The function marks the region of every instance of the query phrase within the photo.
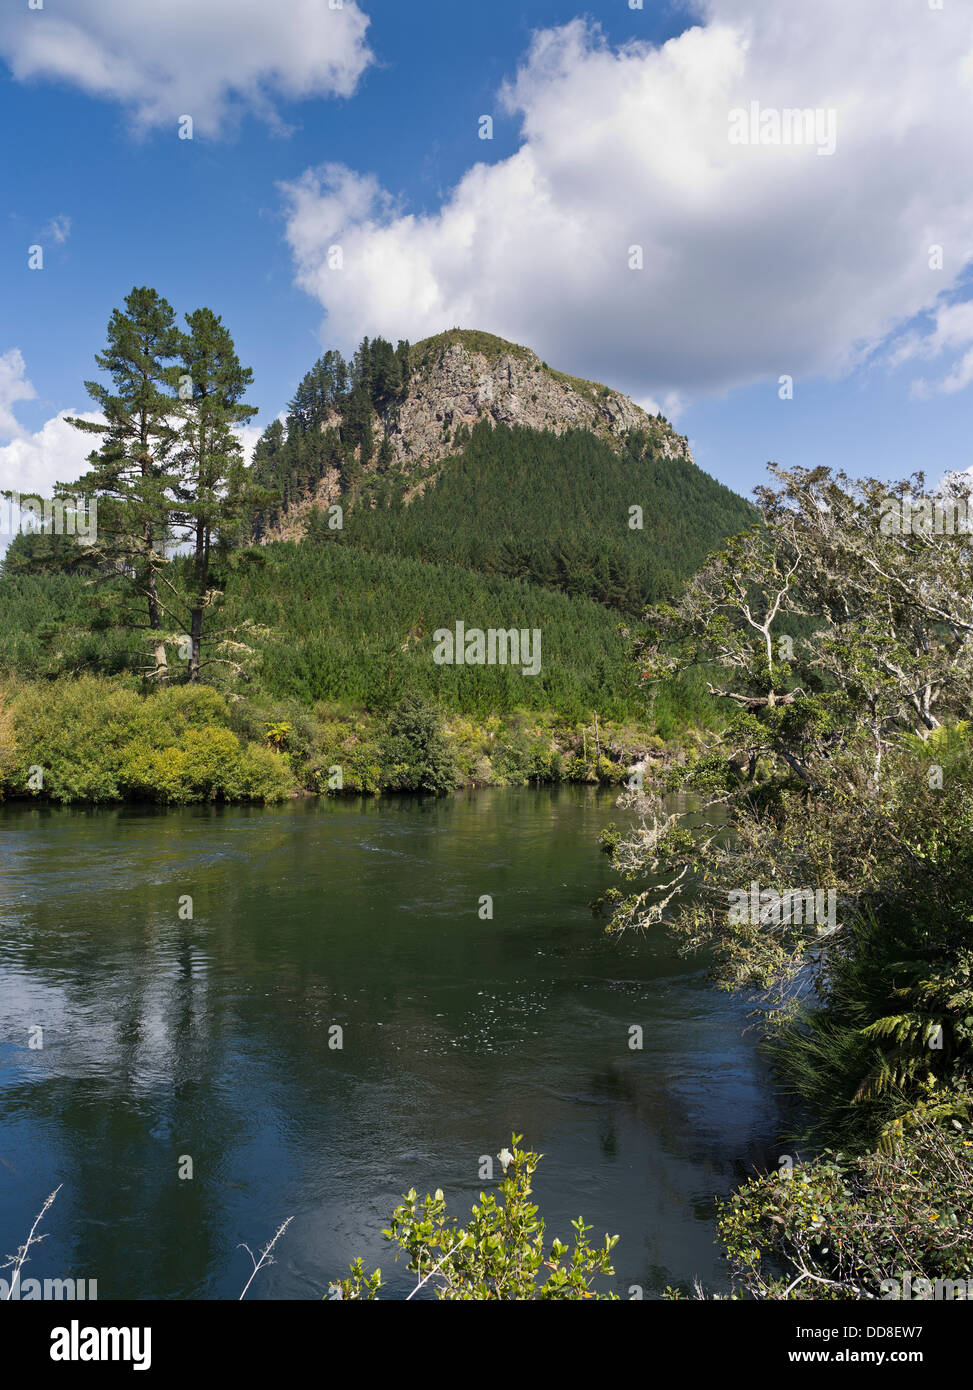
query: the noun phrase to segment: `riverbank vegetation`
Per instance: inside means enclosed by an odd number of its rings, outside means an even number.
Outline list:
[[[750,1182],[723,1212],[722,1228],[740,1291],[758,1297],[883,1297],[883,1282],[911,1275],[963,1282],[972,1275],[970,1074],[973,1063],[973,757],[968,720],[973,694],[973,559],[968,534],[885,527],[886,501],[922,492],[921,476],[891,487],[874,480],[856,482],[823,469],[776,471],[776,484],[760,491],[766,526],[743,534],[692,579],[678,602],[652,611],[649,634],[636,643],[639,668],[655,683],[704,661],[724,673],[711,689],[727,710],[727,726],[696,761],[628,799],[638,819],[634,831],[611,838],[614,861],[631,885],[612,894],[614,932],[665,921],[687,952],[709,952],[723,987],[758,991],[764,1001],[768,1046],[781,1085],[800,1102],[807,1117],[806,1141],[827,1153]],[[702,829],[665,810],[660,794],[678,786],[698,793],[706,809]],[[824,913],[802,910],[819,890],[833,906]]]
[[[523,710],[481,718],[443,712],[438,703],[408,694],[385,715],[375,715],[348,702],[273,701],[228,695],[209,686],[174,686],[147,694],[113,679],[84,676],[33,683],[9,680],[0,689],[0,797],[26,797],[67,803],[142,800],[173,804],[209,800],[273,802],[294,794],[376,793],[385,790],[444,793],[463,786],[505,786],[565,782],[619,785],[647,748],[660,758],[670,756],[663,741],[640,725],[621,721],[575,721]]]
[[[173,804],[204,800],[273,802],[287,796],[295,784],[289,760],[235,714],[222,695],[208,686],[174,686],[147,697],[106,679],[86,678],[30,685],[9,685],[0,693],[3,721],[2,793],[70,803],[150,800]]]

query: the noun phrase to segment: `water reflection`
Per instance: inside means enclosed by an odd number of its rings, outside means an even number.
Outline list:
[[[727,1192],[752,1164],[770,1162],[779,1120],[742,1006],[710,990],[700,972],[677,959],[663,936],[611,942],[585,906],[612,881],[596,835],[617,814],[612,798],[588,789],[524,790],[433,800],[301,802],[273,809],[207,808],[81,812],[10,806],[0,809],[5,871],[0,892],[0,1237],[8,1249],[20,1243],[47,1192],[64,1182],[31,1273],[98,1278],[101,1297],[235,1297],[250,1273],[240,1242],[263,1245],[286,1215],[296,1218],[248,1297],[319,1297],[356,1253],[383,1266],[394,1294],[410,1287],[378,1233],[403,1190],[441,1185],[460,1211],[478,1195],[480,1155],[495,1154],[514,1128],[547,1155],[536,1188],[555,1235],[580,1211],[600,1231],[618,1231],[617,1287],[723,1280],[712,1224],[713,1195]],[[629,1026],[643,1027],[643,1051],[628,1050]],[[493,921],[477,916],[482,893],[494,897]],[[44,1050],[28,1048],[29,1029],[43,1027]],[[193,897],[192,921],[178,916],[184,894]],[[334,1023],[343,1029],[344,1048],[329,1046]],[[193,1180],[178,1177],[185,1156],[192,1158]]]

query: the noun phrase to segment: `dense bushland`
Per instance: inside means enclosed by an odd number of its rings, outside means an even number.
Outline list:
[[[348,704],[226,696],[207,686],[178,686],[146,694],[123,681],[83,676],[35,683],[8,682],[0,694],[0,795],[63,801],[153,800],[173,803],[204,800],[275,800],[302,790],[314,793],[373,793],[390,790],[443,793],[459,786],[510,786],[567,781],[611,785],[623,782],[632,763],[648,749],[661,755],[665,745],[638,725],[595,720],[578,723],[520,710],[481,719],[443,712],[439,705],[413,694],[405,696],[384,716]]]
[[[973,1060],[973,752],[967,720],[973,699],[973,559],[968,534],[882,525],[888,501],[922,491],[921,476],[891,487],[876,480],[854,481],[823,469],[775,471],[778,486],[760,490],[766,525],[738,537],[693,578],[676,604],[657,607],[635,653],[641,669],[658,682],[702,660],[719,672],[713,692],[727,708],[721,737],[659,786],[631,799],[639,818],[635,833],[614,837],[610,849],[633,889],[615,892],[613,930],[665,921],[687,952],[707,951],[725,988],[758,990],[775,1004],[764,1016],[779,1080],[805,1105],[809,1138],[857,1157],[791,1165],[742,1189],[723,1225],[745,1291],[768,1297],[872,1297],[895,1272],[964,1280],[970,1272],[970,1085]],[[703,798],[702,827],[665,808],[657,793],[679,785]],[[792,892],[831,892],[834,909],[823,916],[795,910]],[[945,483],[947,500],[962,483]]]
[[[287,759],[263,743],[242,738],[232,728],[229,708],[223,695],[206,686],[176,686],[148,696],[104,679],[86,677],[5,690],[2,696],[3,779],[9,792],[42,796],[60,802],[146,799],[175,804],[200,800],[277,801],[289,794],[295,782]]]

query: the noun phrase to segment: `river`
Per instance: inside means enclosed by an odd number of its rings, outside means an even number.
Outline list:
[[[617,1232],[615,1292],[657,1297],[666,1284],[727,1286],[714,1229],[714,1196],[727,1193],[758,1165],[774,1164],[781,1117],[742,1002],[714,991],[696,964],[678,959],[663,933],[612,941],[587,905],[616,879],[596,842],[600,828],[619,817],[612,795],[586,788],[485,790],[450,797],[299,801],[281,807],[75,810],[12,804],[0,808],[0,1253],[21,1245],[46,1195],[62,1183],[22,1277],[96,1279],[99,1298],[237,1298],[253,1268],[241,1242],[261,1249],[286,1217],[294,1218],[247,1298],[320,1298],[358,1253],[390,1281],[382,1297],[403,1297],[414,1281],[379,1233],[403,1191],[443,1188],[453,1213],[466,1213],[485,1184],[479,1167],[517,1132],[545,1155],[534,1188],[551,1236],[570,1237],[569,1220],[582,1213],[599,1234]],[[642,1028],[642,1050],[629,1048],[632,1025]],[[481,917],[482,896],[493,898],[493,919]]]

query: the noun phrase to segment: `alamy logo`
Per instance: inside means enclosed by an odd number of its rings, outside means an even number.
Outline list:
[[[81,1326],[77,1320],[73,1320],[68,1327],[55,1327],[51,1333],[50,1358],[55,1361],[131,1361],[133,1370],[148,1370],[151,1366],[151,1328]]]
[[[759,101],[752,100],[747,108],[735,108],[729,112],[728,140],[730,144],[788,146],[816,146],[818,156],[829,156],[835,153],[837,114],[834,109],[814,108],[787,108],[761,107]]]
[[[98,1301],[97,1280],[36,1278],[19,1279],[19,1270],[10,1282],[0,1277],[0,1301]]]
[[[76,536],[84,544],[93,543],[97,538],[97,498],[79,497],[53,500],[21,495],[15,491],[4,495],[5,508],[0,504],[0,533],[10,535],[40,532],[51,534]]]
[[[916,498],[907,495],[903,497],[887,497],[881,502],[879,529],[883,535],[915,535],[920,536],[966,534],[973,530],[967,498],[920,497]]]
[[[836,924],[836,891],[818,889],[762,890],[755,880],[748,889],[729,890],[729,922],[754,925],[803,924],[834,928]]]
[[[937,1278],[933,1280],[906,1272],[897,1277],[882,1279],[880,1286],[881,1299],[896,1301],[970,1301],[973,1297],[973,1279],[949,1279]]]
[[[466,628],[462,620],[455,623],[455,633],[449,629],[437,629],[433,634],[434,647],[433,660],[439,665],[503,665],[520,666],[525,676],[537,675],[541,669],[541,631],[537,629],[490,629]]]

